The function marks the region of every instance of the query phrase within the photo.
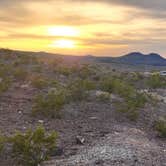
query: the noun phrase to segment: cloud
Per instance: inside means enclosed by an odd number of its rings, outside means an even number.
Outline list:
[[[129,46],[130,49],[139,47],[155,48],[160,48],[161,44],[166,42],[166,32],[165,28],[166,24],[166,0],[46,0],[0,0],[0,27],[1,25],[0,33],[4,32],[8,35],[2,35],[1,41],[12,39],[26,40],[50,40],[50,41],[59,39],[59,37],[53,36],[54,37],[40,34],[36,31],[32,33],[28,28],[44,26],[57,26],[55,25],[75,26],[82,30],[87,32],[84,37],[70,38],[69,39],[77,41],[81,43],[85,46],[93,45],[94,46],[103,48],[113,46]]]
[[[166,1],[164,0],[101,0],[103,1],[99,0],[83,0],[85,1],[79,0],[68,0],[66,1],[85,2],[99,2],[106,3],[112,5],[112,4],[124,6],[130,6],[138,8],[148,9],[155,10],[165,10],[166,6]]]

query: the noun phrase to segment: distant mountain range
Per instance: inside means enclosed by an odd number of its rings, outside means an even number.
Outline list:
[[[162,57],[158,54],[154,53],[151,53],[147,55],[137,52],[134,52],[130,53],[126,55],[119,57],[99,57],[87,56],[87,57],[92,59],[92,58],[96,60],[97,62],[106,63],[118,63],[134,65],[145,65],[162,66],[166,66],[166,59]]]
[[[159,55],[160,54],[153,53],[147,54],[143,54],[139,52],[133,52],[123,56],[117,57],[109,57],[111,56],[105,57],[98,57],[90,55],[84,56],[80,56],[64,55],[51,53],[43,52],[35,52],[17,51],[5,49],[0,49],[0,55],[6,53],[8,53],[7,54],[12,52],[13,53],[16,55],[21,53],[25,54],[29,54],[39,56],[44,56],[48,57],[50,54],[50,57],[61,57],[65,60],[67,61],[84,62],[89,62],[106,63],[113,63],[133,65],[143,65],[160,66],[166,66],[166,59]]]

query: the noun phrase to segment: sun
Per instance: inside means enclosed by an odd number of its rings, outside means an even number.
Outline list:
[[[70,37],[74,37],[79,36],[79,30],[73,27],[65,26],[54,26],[56,27],[52,26],[54,27],[48,27],[47,30],[48,35],[53,36],[57,36]]]
[[[51,47],[62,48],[75,48],[76,46],[76,45],[75,41],[64,39],[59,39],[61,40],[54,41],[51,45]]]

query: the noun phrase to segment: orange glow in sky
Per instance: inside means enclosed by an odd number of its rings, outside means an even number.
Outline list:
[[[156,52],[164,56],[166,55],[165,42],[166,44],[166,22],[165,15],[166,1],[160,0],[131,1],[117,0],[119,1],[111,0],[105,0],[101,1],[95,0],[87,0],[83,1],[71,0],[50,0],[46,1],[42,0],[24,0],[20,1],[14,0],[0,0],[0,47],[5,48],[33,51],[45,51],[64,54],[83,55],[90,54],[100,56],[119,56],[134,51],[139,51],[145,53]]]

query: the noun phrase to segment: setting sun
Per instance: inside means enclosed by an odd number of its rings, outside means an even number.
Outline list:
[[[74,41],[65,39],[61,39],[61,40],[54,41],[51,45],[51,47],[64,48],[72,48],[76,47],[76,43]]]
[[[79,34],[79,33],[78,29],[72,27],[64,26],[60,27],[62,26],[57,26],[59,27],[49,27],[47,30],[49,35],[52,36],[61,36],[72,37],[80,35]]]

